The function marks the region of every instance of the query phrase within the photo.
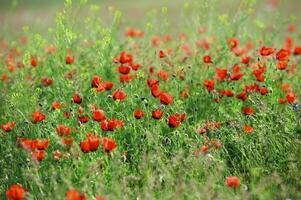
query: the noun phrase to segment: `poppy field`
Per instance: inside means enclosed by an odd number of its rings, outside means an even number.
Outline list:
[[[0,199],[19,200],[57,200],[174,199],[301,199],[301,67],[301,15],[292,8],[300,6],[296,0],[224,0],[124,1],[66,0],[46,3],[40,19],[36,20],[23,16],[18,7],[39,9],[14,0],[11,5],[2,8],[0,34]]]

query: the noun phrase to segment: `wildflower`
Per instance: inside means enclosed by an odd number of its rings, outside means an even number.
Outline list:
[[[25,190],[21,185],[17,184],[13,184],[6,192],[6,197],[10,200],[21,200],[25,199],[26,190],[25,192]]]

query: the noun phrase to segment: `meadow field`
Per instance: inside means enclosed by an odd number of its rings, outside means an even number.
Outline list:
[[[0,0],[0,199],[17,200],[151,200],[155,199],[190,200],[201,199],[228,200],[296,200],[301,199],[301,28],[301,2],[297,0],[82,0]]]

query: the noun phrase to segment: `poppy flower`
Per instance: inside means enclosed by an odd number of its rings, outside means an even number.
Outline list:
[[[127,66],[121,65],[120,67],[119,65],[118,71],[119,69],[119,73],[124,74],[125,74],[125,75],[130,73],[131,69],[131,68]]]
[[[152,116],[153,118],[159,120],[157,119],[161,119],[164,113],[164,112],[159,109],[155,109],[157,110],[152,111]]]
[[[95,121],[99,121],[97,122],[102,121],[106,119],[105,112],[104,111],[100,109],[96,109],[93,114],[93,120]]]
[[[25,199],[26,192],[24,188],[21,185],[17,184],[13,184],[6,192],[6,196],[8,199],[9,200],[21,200]]]
[[[70,147],[73,145],[73,138],[71,137],[65,137],[61,139],[61,144],[69,148]]]
[[[32,67],[36,67],[38,64],[38,63],[37,59],[33,58],[32,58],[30,63]]]
[[[239,45],[239,40],[236,38],[232,38],[228,39],[228,44],[231,50],[235,48]]]
[[[244,129],[243,127],[245,133],[248,133],[249,134],[253,132],[253,130],[252,126],[248,125],[244,125]]]
[[[295,103],[295,102],[297,98],[296,94],[292,92],[288,92],[286,95],[286,99],[290,104]]]
[[[104,81],[101,85],[106,89],[104,90],[111,90],[113,88],[114,84],[113,82],[107,81],[105,83]]]
[[[153,84],[151,87],[151,92],[152,94],[155,98],[160,97],[161,94],[163,93],[160,89],[158,84]]]
[[[250,60],[250,56],[246,56],[241,58],[241,63],[246,64],[248,64]]]
[[[80,147],[82,151],[82,152],[87,153],[90,151],[90,145],[88,140],[85,140],[80,142]]]
[[[102,139],[102,144],[104,149],[106,153],[109,153],[116,148],[117,144],[116,144],[115,140],[105,137],[103,138]]]
[[[44,150],[40,150],[38,151],[33,151],[32,154],[32,159],[36,161],[41,161],[45,159],[46,153]]]
[[[93,135],[92,133],[87,133],[87,137],[89,144],[90,151],[96,151],[98,148],[100,144],[99,134],[98,136],[97,134]]]
[[[72,98],[74,103],[79,104],[83,103],[82,102],[82,99],[81,98],[78,94],[74,94]]]
[[[47,86],[53,85],[52,84],[53,80],[49,78],[45,77],[44,76],[41,80],[42,85]]]
[[[165,105],[169,105],[172,104],[173,100],[173,96],[165,92],[162,92],[159,97],[160,98],[160,102]]]
[[[267,47],[263,46],[260,50],[260,55],[263,56],[268,56],[274,53],[275,50],[273,48],[269,47]]]
[[[70,56],[72,55],[67,55],[65,58],[65,63],[70,65],[71,64],[74,62],[74,57]]]
[[[268,93],[268,89],[265,87],[261,87],[260,90],[261,95],[267,95]]]
[[[290,51],[286,49],[281,49],[277,52],[276,57],[276,59],[280,61],[284,61],[289,60],[290,55]]]
[[[166,82],[168,81],[169,77],[168,73],[162,70],[160,70],[159,72],[158,70],[157,76]]]
[[[51,106],[52,110],[62,109],[60,108],[62,107],[61,103],[57,102],[59,101],[54,101]]]
[[[226,181],[225,182],[228,187],[233,188],[238,188],[240,185],[240,179],[238,177],[234,176],[228,176],[230,177],[226,177]]]
[[[94,75],[92,78],[91,84],[92,88],[97,88],[100,84],[102,80],[100,76]]]
[[[103,196],[97,196],[96,195],[95,200],[105,200],[107,199]]]
[[[215,83],[213,80],[205,80],[204,83],[205,88],[206,87],[208,92],[210,92],[214,89]]]
[[[238,99],[243,100],[241,101],[245,101],[249,98],[248,97],[246,92],[242,92],[240,93],[235,97]]]
[[[211,56],[207,55],[206,54],[203,58],[203,62],[206,63],[212,63],[212,61]]]
[[[179,126],[181,123],[181,119],[179,115],[173,115],[169,116],[168,120],[168,124],[171,128],[175,128]]]
[[[134,116],[136,119],[140,119],[144,117],[145,113],[141,110],[139,109],[134,111]]]
[[[46,117],[44,113],[43,115],[43,113],[39,111],[35,111],[32,115],[32,119],[33,123],[37,123],[42,121],[45,120]]]
[[[140,64],[132,64],[131,66],[132,70],[136,71],[140,68]]]
[[[254,109],[251,107],[244,107],[243,109],[243,113],[246,115],[252,115],[254,113]]]
[[[234,93],[230,90],[221,90],[219,93],[222,95],[229,97],[233,97],[234,95]]]
[[[286,99],[282,98],[279,98],[278,101],[280,104],[285,104],[286,103]]]
[[[294,55],[301,55],[301,46],[296,46],[298,47],[295,47],[294,51]]]
[[[114,91],[112,95],[114,100],[120,100],[120,101],[124,100],[127,96],[127,95],[122,89],[118,89]]]
[[[224,80],[227,76],[228,75],[228,71],[229,70],[225,69],[216,68],[215,71],[217,79],[221,81],[225,81]]]
[[[39,150],[44,150],[48,148],[49,144],[49,140],[47,139],[37,139],[36,142],[36,148]]]
[[[14,121],[10,122],[6,122],[8,123],[1,125],[1,129],[6,132],[8,132],[12,131],[15,126],[16,126],[16,122]]]
[[[61,136],[66,136],[70,135],[71,131],[71,128],[65,125],[60,124],[60,125],[57,126],[56,130],[58,135]]]
[[[206,153],[209,149],[210,148],[206,145],[203,145],[200,149],[200,150],[202,153]]]
[[[86,195],[81,193],[78,191],[74,189],[69,189],[66,194],[66,200],[85,200],[87,199]]]
[[[91,119],[86,115],[81,115],[79,116],[78,117],[78,121],[81,123],[86,123]]]
[[[121,64],[130,63],[133,61],[133,58],[131,54],[127,54],[127,53],[123,51],[123,52],[120,53],[119,61]]]
[[[164,58],[166,56],[164,52],[165,51],[160,50],[158,56],[159,54],[159,58]]]
[[[120,82],[125,84],[126,83],[130,83],[133,79],[132,75],[130,74],[120,74],[120,79],[119,77]]]
[[[281,70],[285,70],[288,66],[288,61],[279,61],[277,64],[277,69]]]

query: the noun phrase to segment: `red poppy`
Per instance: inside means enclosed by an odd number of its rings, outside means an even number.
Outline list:
[[[65,125],[60,124],[60,125],[57,126],[56,130],[58,135],[61,136],[66,136],[70,135],[71,131],[71,128]]]
[[[221,90],[219,93],[222,95],[229,97],[233,97],[234,95],[234,93],[230,90]]]
[[[8,132],[12,131],[15,126],[16,126],[16,122],[14,121],[10,122],[6,122],[8,123],[1,125],[2,130],[6,132]]]
[[[81,193],[78,191],[74,189],[69,189],[66,194],[66,200],[85,200],[87,199],[86,195]]]
[[[228,176],[230,177],[226,177],[226,181],[225,181],[227,186],[231,188],[238,188],[240,185],[240,179],[238,177],[234,176]]]
[[[81,104],[82,103],[82,99],[81,98],[78,94],[74,94],[72,98],[73,98],[73,102],[77,104]]]
[[[158,84],[153,84],[151,87],[151,92],[152,94],[155,98],[160,97],[161,94],[163,93],[160,89]]]
[[[52,84],[53,80],[49,78],[45,77],[44,76],[41,80],[42,85],[47,86],[53,85]]]
[[[103,138],[102,139],[102,143],[104,150],[108,153],[109,153],[116,148],[117,144],[116,144],[115,140],[105,137]]]
[[[236,38],[232,38],[228,39],[228,44],[231,50],[237,47],[239,43],[239,40]]]
[[[228,70],[227,69],[223,69],[217,68],[215,70],[216,76],[218,79],[218,80],[222,81],[226,78],[228,74]]]
[[[169,116],[168,120],[168,124],[171,128],[175,128],[179,126],[181,123],[181,117],[178,115],[173,115]]]
[[[274,53],[275,50],[273,48],[269,47],[267,47],[263,46],[260,50],[260,55],[263,56],[268,56]]]
[[[114,91],[112,95],[114,100],[120,100],[120,101],[124,100],[127,96],[127,95],[122,89],[118,89]]]
[[[245,133],[248,133],[249,134],[253,132],[253,130],[252,126],[248,125],[244,125],[244,129],[243,127]]]
[[[159,109],[155,109],[157,110],[152,111],[152,117],[155,119],[161,119],[164,113],[164,112]]]
[[[66,65],[67,64],[72,64],[74,61],[74,57],[70,56],[72,55],[67,55],[65,58]]]
[[[134,116],[136,119],[140,119],[144,117],[145,113],[143,112],[144,111],[139,109],[134,111]]]
[[[44,113],[43,115],[43,113],[39,111],[35,111],[32,115],[32,117],[33,123],[37,123],[43,121],[46,117]]]
[[[203,145],[200,149],[200,150],[202,153],[206,153],[209,149],[210,148],[206,145]]]
[[[57,102],[59,101],[54,101],[51,106],[52,110],[62,109],[60,108],[62,107],[61,103]]]
[[[289,103],[295,103],[297,98],[296,94],[292,92],[288,92],[286,95],[286,98]]]
[[[207,89],[209,93],[210,92],[214,89],[215,83],[213,80],[206,80],[205,79],[204,84]]]
[[[173,96],[165,92],[162,92],[159,97],[160,98],[160,102],[165,105],[169,105],[173,103]]]
[[[267,95],[268,93],[268,89],[265,87],[261,87],[260,90],[261,95]]]
[[[111,90],[113,88],[114,84],[115,83],[107,81],[105,83],[104,81],[101,85],[106,89],[104,90]]]
[[[102,80],[100,76],[94,75],[92,78],[91,85],[93,88],[97,88],[100,84]]]
[[[136,71],[140,68],[140,64],[131,64],[131,66],[132,70]]]
[[[248,97],[246,92],[242,92],[236,96],[236,98],[242,100],[242,101],[246,101]]]
[[[206,54],[203,58],[203,62],[206,63],[212,63],[212,61],[211,56],[207,55]]]
[[[298,47],[295,47],[294,51],[294,55],[301,55],[301,46],[296,46]]]
[[[159,53],[159,58],[164,58],[166,56],[164,52],[165,51],[160,50]]]
[[[61,144],[64,145],[69,148],[70,147],[73,145],[73,138],[71,137],[66,137],[61,139]]]
[[[278,101],[280,104],[285,104],[286,103],[286,99],[282,98],[279,98]]]
[[[97,122],[102,121],[106,119],[105,112],[104,111],[100,109],[96,109],[93,114],[93,120],[95,121],[99,121]]]
[[[246,56],[241,58],[241,63],[246,64],[248,64],[250,60],[250,56]]]
[[[24,188],[21,185],[17,184],[13,184],[6,192],[6,196],[8,199],[9,200],[21,200],[25,199],[26,192]]]
[[[276,59],[280,61],[285,61],[289,60],[290,55],[290,51],[286,49],[281,49],[277,52],[276,57]]]
[[[38,64],[38,63],[37,59],[33,58],[31,60],[31,65],[32,67],[36,67]]]
[[[125,74],[125,75],[130,73],[131,68],[127,66],[121,65],[120,67],[119,65],[118,71],[119,69],[119,73],[124,74]]]
[[[133,79],[132,75],[130,74],[120,74],[120,82],[123,83],[128,83],[132,81]]]
[[[246,115],[252,115],[254,113],[254,109],[251,107],[244,107],[243,109],[243,113]]]
[[[36,142],[36,148],[39,150],[44,150],[48,148],[49,144],[49,140],[47,139],[37,139]]]
[[[120,53],[119,62],[122,64],[128,63],[132,63],[133,59],[132,55],[131,54],[127,54],[127,53],[123,51],[123,52]]]
[[[38,151],[33,151],[32,154],[32,159],[36,161],[41,161],[45,159],[46,153],[44,150],[40,150]]]
[[[168,73],[162,70],[160,70],[159,72],[158,70],[157,76],[166,82],[168,81],[169,77]]]
[[[90,120],[89,116],[85,115],[82,115],[78,116],[78,121],[81,123],[86,123]]]

